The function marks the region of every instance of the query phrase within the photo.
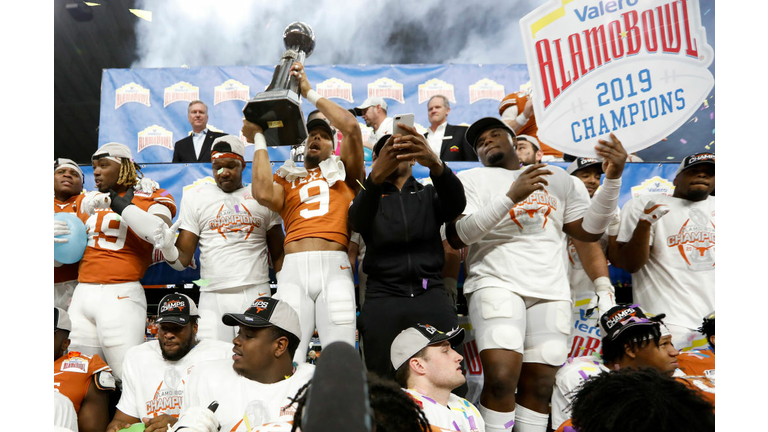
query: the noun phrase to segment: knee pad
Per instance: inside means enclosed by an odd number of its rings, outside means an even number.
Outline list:
[[[525,304],[519,296],[505,289],[497,288],[484,288],[472,294],[470,302],[470,318],[475,334],[479,352],[488,349],[505,349],[522,353],[525,328]]]
[[[570,303],[566,301],[549,301],[542,304],[536,305],[529,309],[529,324],[531,331],[527,336],[526,347],[524,355],[524,362],[548,364],[554,366],[560,366],[566,361],[568,350],[567,340],[570,332]]]
[[[328,318],[331,325],[354,325],[356,316],[354,294],[343,287],[338,286],[333,288],[328,288],[327,299]]]

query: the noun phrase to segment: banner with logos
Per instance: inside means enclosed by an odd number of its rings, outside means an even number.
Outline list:
[[[531,79],[533,106],[541,141],[569,154],[583,156],[595,156],[594,141],[614,133],[623,139],[628,152],[636,152],[661,141],[694,116],[711,93],[715,79],[709,67],[714,58],[714,51],[708,43],[698,0],[574,0],[570,1],[550,0],[521,19],[520,24]]]
[[[674,189],[673,182],[678,164],[628,163],[623,174],[619,207],[634,196],[650,193],[662,193],[671,195]],[[214,182],[211,165],[207,163],[191,163],[187,164],[142,164],[142,174],[156,181],[174,197],[179,212],[184,210],[181,204],[184,189],[192,184],[204,181]],[[157,252],[152,264],[141,281],[144,285],[173,285],[183,283],[191,283],[200,279],[198,251],[195,255],[194,266],[178,273],[161,260],[160,256]],[[479,162],[449,162],[448,165],[456,172],[481,166]],[[84,189],[94,191],[93,169],[87,166],[81,166],[85,176]],[[612,268],[611,277],[614,283],[619,282],[625,283],[630,281],[629,275],[622,270]],[[427,169],[417,164],[413,170],[413,175],[422,181],[429,181],[429,173]],[[244,183],[250,183],[251,175],[251,164],[247,163],[243,176]],[[567,167],[568,163],[552,163],[564,169]],[[282,164],[276,162],[273,166],[273,173]],[[366,171],[370,173],[369,163]]]
[[[103,72],[98,146],[111,142],[119,142],[129,146],[136,161],[140,163],[171,162],[174,143],[192,133],[186,112],[190,101],[201,100],[208,106],[209,129],[240,136],[245,103],[266,88],[272,78],[273,66],[234,66],[218,67],[143,69],[107,69]],[[362,65],[306,66],[307,76],[317,92],[346,108],[358,107],[369,96],[381,96],[388,105],[388,115],[414,113],[416,128],[423,132],[428,128],[427,103],[431,96],[441,94],[448,98],[451,110],[447,120],[452,124],[470,124],[481,117],[498,116],[498,104],[504,96],[528,87],[529,77],[528,67],[522,64],[500,65],[450,65]],[[654,133],[659,144],[638,154],[644,161],[680,161],[685,156],[697,152],[714,151],[714,92],[704,103],[685,92],[686,112],[690,120],[671,135]],[[270,158],[275,161],[283,161],[290,157],[290,147],[269,147]],[[631,76],[634,91],[642,93],[646,74]],[[648,67],[654,90],[661,88],[656,69]],[[593,145],[597,139],[586,136],[580,122],[581,144]],[[561,123],[553,126],[561,129],[559,134],[571,134],[571,123]],[[372,130],[358,117],[364,141]],[[637,141],[619,133],[627,147],[637,147]],[[315,108],[302,99],[302,109],[305,117]],[[600,120],[594,120],[594,133],[600,132]],[[632,121],[627,110],[624,115],[627,122]],[[253,147],[248,146],[245,153],[250,155]],[[699,110],[691,117],[689,109]]]

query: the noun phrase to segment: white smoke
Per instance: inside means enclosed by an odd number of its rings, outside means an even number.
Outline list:
[[[419,1],[307,0],[290,1],[286,0],[137,0],[136,8],[152,11],[152,22],[138,20],[136,31],[138,60],[131,67],[146,68],[190,66],[275,65],[284,50],[282,31],[290,22],[303,21],[312,27],[316,36],[316,47],[306,64],[495,64],[526,63],[518,21],[546,0],[475,0],[465,1],[423,0]]]

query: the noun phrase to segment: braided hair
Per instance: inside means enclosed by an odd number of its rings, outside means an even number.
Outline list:
[[[137,164],[130,159],[125,158],[121,158],[121,164],[117,184],[128,187],[132,187],[139,183],[139,179],[143,178],[143,174],[138,164]]]

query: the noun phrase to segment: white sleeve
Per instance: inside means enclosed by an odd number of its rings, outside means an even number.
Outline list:
[[[518,109],[516,104],[513,104],[504,110],[501,116],[501,120],[503,121],[510,120],[516,120],[516,119],[518,115]]]
[[[566,224],[583,218],[590,204],[590,197],[585,185],[581,180],[574,176],[569,175],[566,173],[571,180],[566,190],[566,205],[563,218],[563,223]]]
[[[141,415],[138,411],[136,404],[136,389],[135,387],[134,378],[139,378],[136,373],[136,371],[133,367],[134,363],[133,359],[135,350],[133,348],[125,354],[123,363],[122,386],[122,394],[116,408],[125,414],[140,419]]]
[[[78,431],[78,425],[77,414],[70,399],[66,396],[57,391],[54,391],[54,425],[69,431]]]
[[[135,205],[128,205],[122,212],[121,217],[132,231],[143,240],[154,245],[154,240],[155,230],[160,223],[164,223],[168,224],[172,219],[170,211],[165,205],[159,204],[154,204],[146,211],[142,210],[141,208]],[[167,222],[163,217],[167,217]]]
[[[191,189],[183,193],[180,208],[179,218],[181,221],[179,228],[194,234],[199,238],[201,233],[201,230],[198,222],[196,201],[194,200],[192,192],[197,189]]]

